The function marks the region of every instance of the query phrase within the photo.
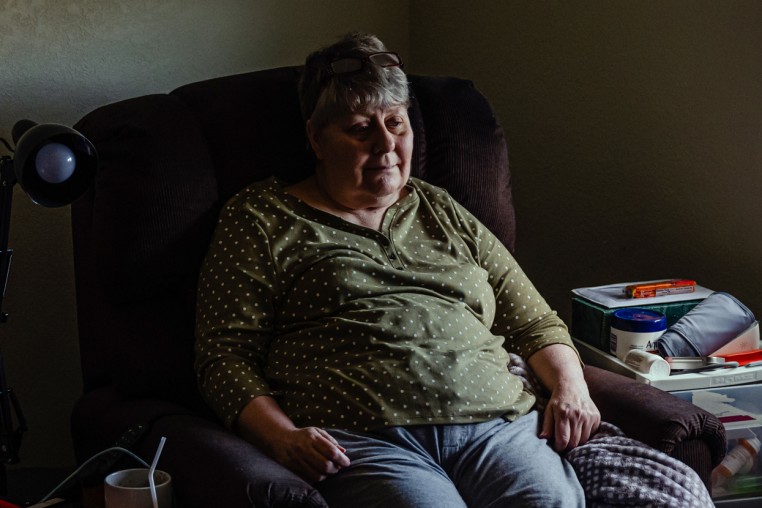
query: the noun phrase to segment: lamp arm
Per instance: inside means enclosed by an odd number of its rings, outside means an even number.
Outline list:
[[[3,464],[15,464],[20,461],[19,452],[21,445],[22,437],[27,428],[26,420],[23,414],[20,403],[13,389],[7,386],[5,374],[4,359],[0,351],[0,462]],[[13,412],[14,412],[18,423],[14,429]]]
[[[13,251],[8,248],[13,192],[13,188],[16,182],[16,176],[14,171],[12,158],[3,156],[5,157],[0,157],[0,322],[5,322],[7,319],[7,314],[3,311],[2,306],[6,289]]]
[[[22,434],[26,431],[26,422],[17,398],[11,389],[7,386],[3,356],[0,349],[0,459],[3,463],[12,464],[19,461],[18,453],[20,446]],[[13,168],[12,158],[3,156],[0,160],[0,324],[6,322],[8,316],[2,309],[11,261],[12,253],[8,246],[13,188],[16,182],[16,178]],[[13,411],[15,412],[19,425],[14,429]]]

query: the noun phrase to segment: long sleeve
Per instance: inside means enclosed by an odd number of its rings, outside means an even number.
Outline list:
[[[492,333],[505,337],[504,347],[510,352],[527,359],[542,348],[552,344],[564,344],[574,349],[567,327],[550,307],[531,282],[516,260],[502,243],[466,209],[459,204],[454,203],[463,224],[464,230],[470,233],[479,264],[489,273],[489,282],[495,292],[495,314],[491,329]]]
[[[268,238],[239,201],[233,200],[221,213],[219,223],[203,266],[199,281],[197,318],[196,367],[201,392],[207,402],[228,426],[232,426],[239,412],[247,402],[258,395],[272,395],[272,390],[266,381],[264,372],[268,348],[273,336],[275,277]]]

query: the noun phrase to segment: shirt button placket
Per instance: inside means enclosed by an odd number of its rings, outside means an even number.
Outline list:
[[[392,246],[390,245],[385,248],[386,255],[392,266],[397,269],[400,270],[404,269],[404,267],[400,261]]]
[[[391,238],[385,234],[380,234],[381,239],[380,243],[385,253],[387,258],[392,266],[399,270],[405,269],[400,262],[392,244]]]

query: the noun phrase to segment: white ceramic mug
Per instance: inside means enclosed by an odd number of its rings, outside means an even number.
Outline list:
[[[153,508],[153,502],[148,477],[149,470],[145,468],[116,471],[107,476],[104,483],[105,508]],[[171,476],[164,471],[156,470],[154,474],[154,480],[159,508],[172,508]]]

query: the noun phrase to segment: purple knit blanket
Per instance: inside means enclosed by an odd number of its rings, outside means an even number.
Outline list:
[[[639,441],[629,438],[613,424],[602,422],[596,434],[586,443],[567,453],[565,457],[572,465],[585,492],[587,507],[631,507],[714,508],[709,492],[696,472],[684,463]],[[537,410],[544,410],[547,400],[547,394],[529,367],[519,356],[510,354],[509,371],[521,378],[526,389],[537,397]]]

